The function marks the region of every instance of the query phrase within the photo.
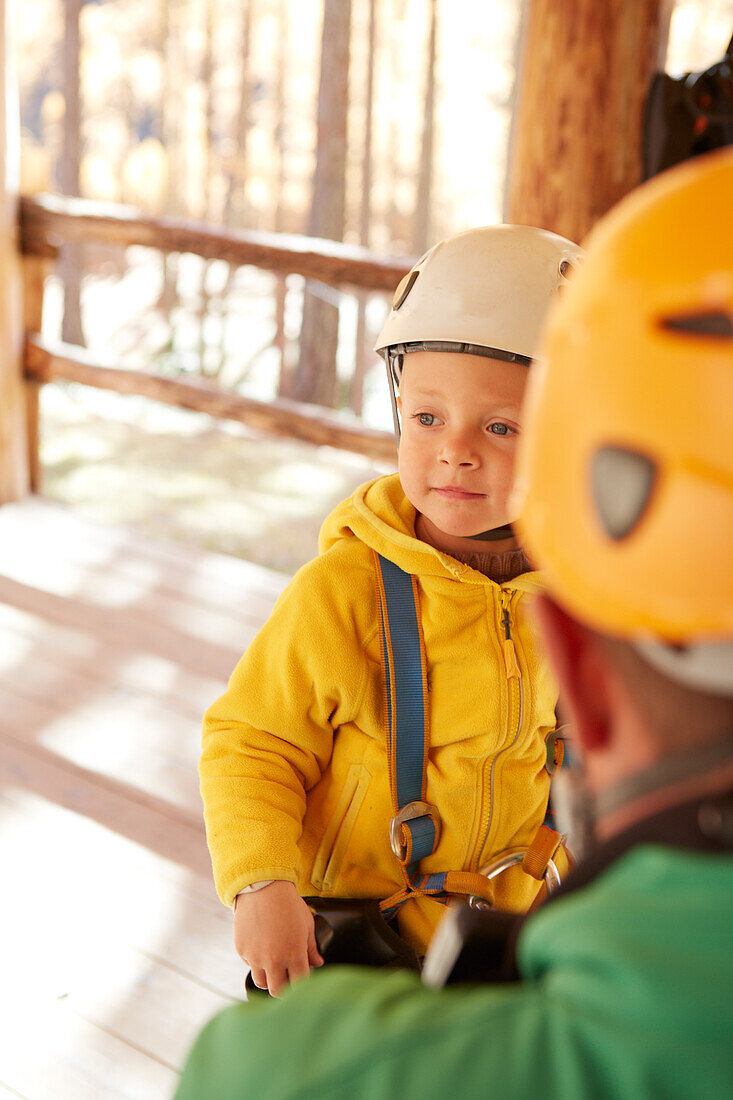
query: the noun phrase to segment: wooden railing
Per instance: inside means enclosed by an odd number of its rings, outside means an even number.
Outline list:
[[[396,451],[392,434],[349,422],[331,410],[288,400],[257,401],[223,389],[206,380],[163,376],[150,370],[122,368],[117,364],[104,363],[76,345],[44,341],[41,335],[44,277],[48,264],[64,242],[101,242],[123,246],[140,245],[164,252],[193,253],[205,259],[221,259],[232,265],[252,265],[275,273],[294,273],[335,286],[392,292],[411,264],[410,258],[380,256],[362,248],[304,237],[247,231],[232,231],[186,219],[146,217],[130,208],[52,195],[21,198],[19,214],[19,244],[24,259],[25,327],[24,373],[29,386],[28,419],[32,483],[38,486],[38,386],[58,378],[121,393],[141,395],[171,405],[202,412],[319,445],[325,444],[358,453],[379,461],[395,461]]]

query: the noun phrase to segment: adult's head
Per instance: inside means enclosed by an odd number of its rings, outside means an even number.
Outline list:
[[[530,383],[520,466],[521,525],[529,551],[545,570],[552,599],[540,603],[539,615],[583,749],[587,780],[601,805],[601,832],[614,831],[638,815],[707,785],[730,781],[733,716],[733,321],[733,151],[727,150],[676,168],[638,189],[601,221],[589,239],[586,262],[553,311],[543,341],[543,363]]]

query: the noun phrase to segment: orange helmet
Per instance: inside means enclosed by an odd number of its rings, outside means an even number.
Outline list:
[[[551,312],[542,340],[540,363],[530,379],[524,437],[518,475],[521,521],[528,550],[545,570],[550,590],[575,616],[604,632],[635,640],[656,639],[680,648],[703,641],[727,653],[728,683],[733,683],[733,426],[733,148],[682,164],[641,186],[605,217],[590,235],[586,260]]]

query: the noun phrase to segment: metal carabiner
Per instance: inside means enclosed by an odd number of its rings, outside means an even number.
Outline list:
[[[479,873],[490,881],[503,873],[511,867],[522,862],[529,848],[512,849],[492,863],[480,869]],[[547,890],[548,895],[560,886],[561,880],[554,860],[550,858],[547,863],[543,877]],[[492,908],[490,903],[475,895],[471,895],[468,900],[470,908],[487,910]]]

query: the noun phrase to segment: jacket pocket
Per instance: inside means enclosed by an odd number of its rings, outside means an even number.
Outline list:
[[[353,764],[349,769],[345,785],[333,815],[327,827],[315,857],[311,873],[311,881],[317,889],[327,889],[333,886],[338,876],[357,816],[361,807],[369,784],[370,774],[363,764]]]

